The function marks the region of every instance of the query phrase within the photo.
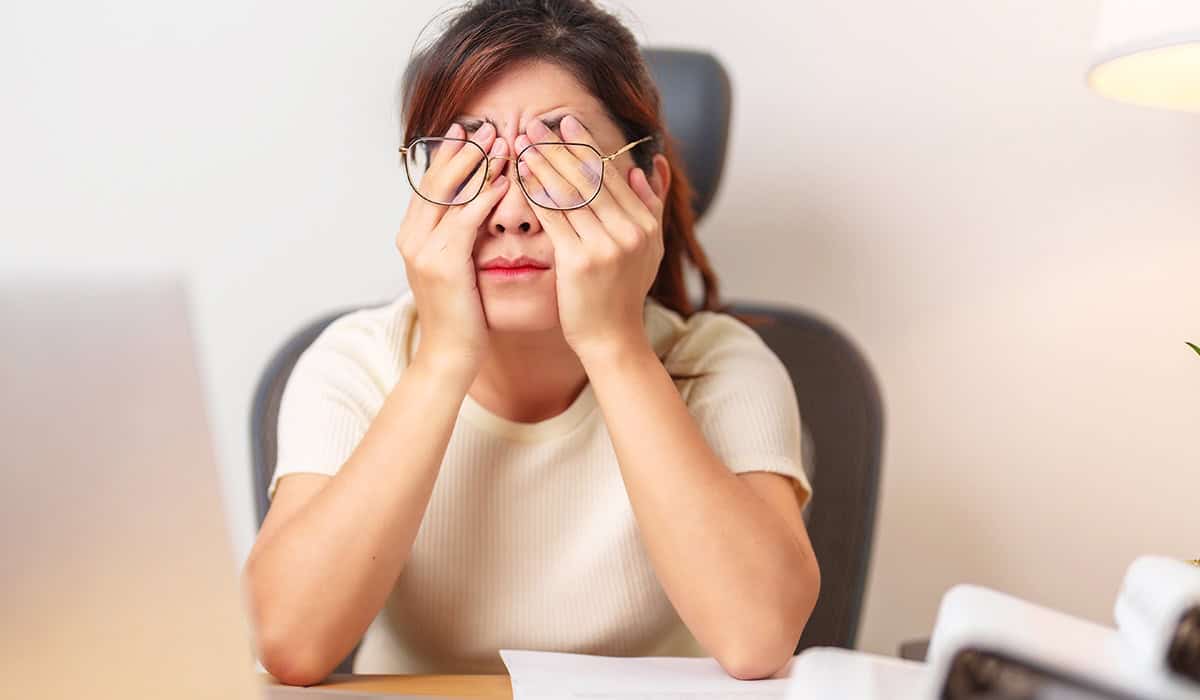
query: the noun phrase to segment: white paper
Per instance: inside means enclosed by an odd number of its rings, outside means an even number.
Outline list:
[[[790,664],[770,679],[747,681],[733,679],[711,658],[649,657],[610,657],[518,650],[501,650],[500,654],[509,671],[514,700],[544,700],[550,698],[574,698],[590,700],[713,700],[732,697],[737,700],[784,700],[787,692]]]
[[[908,700],[919,697],[924,687],[926,664],[838,648],[816,647],[803,651],[793,663],[787,700]]]

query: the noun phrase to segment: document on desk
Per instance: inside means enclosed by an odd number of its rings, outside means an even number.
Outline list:
[[[802,652],[792,663],[791,684],[786,700],[908,700],[924,697],[921,693],[925,685],[926,664],[840,648],[814,647]]]
[[[715,700],[719,698],[733,698],[737,700],[782,700],[786,697],[790,664],[770,679],[744,681],[731,678],[713,658],[645,657],[610,657],[518,650],[501,650],[500,654],[509,671],[514,700],[542,700],[550,698],[576,698],[590,700]]]

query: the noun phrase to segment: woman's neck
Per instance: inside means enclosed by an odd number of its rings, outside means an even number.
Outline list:
[[[500,417],[519,422],[530,423],[542,421],[560,414],[568,408],[586,386],[587,376],[581,363],[558,329],[532,333],[491,333],[487,356],[468,392],[479,405]]]

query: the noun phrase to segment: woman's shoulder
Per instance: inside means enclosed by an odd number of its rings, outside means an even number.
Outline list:
[[[333,319],[312,342],[297,362],[298,369],[303,365],[320,367],[326,370],[365,370],[377,379],[386,381],[390,375],[396,375],[406,363],[408,347],[411,339],[415,316],[415,308],[411,292],[406,292],[391,301],[348,311]]]
[[[717,311],[698,311],[685,318],[677,312],[652,299],[647,302],[645,316],[647,331],[655,351],[672,374],[693,375],[746,366],[779,363],[778,359],[757,333],[743,321],[728,313]]]

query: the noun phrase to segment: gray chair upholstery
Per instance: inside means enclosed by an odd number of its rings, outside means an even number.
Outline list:
[[[733,304],[726,310],[749,323],[783,361],[790,375],[811,442],[815,470],[814,487],[816,495],[808,513],[809,531],[822,572],[822,590],[818,604],[796,650],[813,646],[853,647],[856,637],[873,537],[882,445],[883,415],[880,395],[872,372],[854,345],[830,323],[799,310],[773,306]],[[659,86],[669,86],[663,91],[668,127],[681,145],[688,175],[696,185],[698,214],[708,207],[720,180],[729,120],[729,86],[723,70],[712,56],[696,52],[651,49],[645,52]],[[267,511],[266,487],[274,470],[277,451],[276,438],[279,404],[290,373],[300,355],[333,320],[354,309],[343,309],[326,314],[297,331],[278,351],[263,372],[254,395],[250,429],[257,511],[260,524]],[[349,673],[353,653],[337,670]]]
[[[726,71],[711,54],[696,51],[673,49],[647,49],[642,53],[660,91],[662,114],[670,132],[677,140],[684,166],[694,190],[693,205],[698,219],[705,214],[714,198],[722,175],[727,147],[731,107],[731,86]]]

